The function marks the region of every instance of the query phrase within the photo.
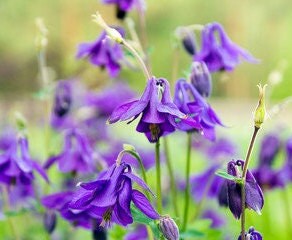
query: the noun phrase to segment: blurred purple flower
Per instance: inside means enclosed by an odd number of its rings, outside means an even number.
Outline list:
[[[87,137],[83,132],[78,129],[69,129],[65,134],[63,150],[59,155],[51,157],[47,161],[44,166],[46,169],[50,168],[53,163],[58,162],[59,169],[61,172],[82,173],[87,173],[94,172],[96,168],[94,164],[94,154],[93,150],[90,145],[89,141]]]
[[[219,203],[222,206],[228,206],[231,211],[236,219],[240,218],[242,212],[241,189],[241,185],[231,180],[225,180],[221,187],[218,197]],[[261,210],[264,204],[264,199],[262,191],[251,172],[248,170],[246,175],[245,192],[245,206],[248,208],[260,213]],[[244,161],[240,160],[235,161],[229,161],[227,171],[231,175],[240,178],[241,176],[239,169],[243,170]]]
[[[121,69],[120,62],[123,58],[124,54],[122,48],[118,43],[114,43],[111,39],[108,38],[106,33],[104,30],[97,39],[93,42],[79,44],[76,57],[81,58],[88,57],[91,64],[107,69],[108,73],[111,77],[117,77]],[[114,28],[121,33],[123,37],[125,34],[124,30],[119,27]]]
[[[231,41],[232,40],[228,37],[223,28],[219,23],[214,22],[214,23],[207,24],[204,28],[202,32],[202,47],[200,51],[194,56],[194,60],[199,61],[204,61],[207,65],[210,71],[212,72],[225,70],[226,71],[232,71],[240,62],[240,57],[249,62],[254,63],[258,63],[258,60],[253,57],[248,51],[240,47]],[[218,39],[217,41],[216,34],[218,32]]]
[[[197,128],[199,127],[197,123],[185,114],[179,111],[176,105],[172,101],[169,84],[167,80],[162,78],[158,78],[152,77],[148,82],[143,94],[140,100],[133,101],[122,105],[116,108],[112,114],[109,119],[109,123],[114,123],[118,121],[125,121],[130,120],[129,123],[135,120],[142,112],[142,116],[140,120],[136,129],[139,132],[145,133],[145,134],[150,142],[157,142],[160,137],[172,132],[175,131],[175,127],[177,126],[177,121],[183,122],[192,126],[192,128]]]
[[[273,169],[272,167],[274,160],[275,162],[276,157],[279,152],[281,147],[281,143],[279,138],[277,135],[273,134],[269,134],[264,137],[261,144],[259,158],[259,163],[258,167],[254,170],[253,169],[253,174],[257,181],[260,186],[261,186],[263,190],[271,189],[277,187],[284,187],[284,183],[281,178],[281,175],[278,170]]]
[[[207,209],[202,213],[201,218],[206,219],[210,219],[212,221],[211,226],[213,228],[220,228],[225,225],[226,221],[225,218],[216,211],[209,209]]]
[[[138,225],[135,229],[134,231],[130,232],[125,235],[124,240],[147,240],[148,238],[147,230],[145,225]]]
[[[130,208],[131,200],[135,205],[136,207],[148,217],[152,219],[158,219],[159,215],[154,209],[147,198],[139,191],[132,188],[132,181],[136,182],[143,188],[148,191],[150,191],[148,187],[140,178],[133,174],[130,166],[122,162],[119,166],[115,164],[106,171],[102,172],[97,180],[92,182],[84,183],[79,184],[80,188],[79,188],[70,204],[71,211],[87,211],[93,218],[102,219],[100,226],[104,227],[109,225],[112,222],[125,226],[132,223],[133,221]]]
[[[262,240],[263,238],[261,234],[257,231],[253,228],[255,227],[250,227],[248,232],[246,233],[245,234],[245,239],[243,240]],[[238,238],[238,240],[242,240],[241,235]]]
[[[117,11],[116,14],[117,18],[122,19],[124,19],[129,11],[136,5],[137,8],[140,9],[144,9],[144,4],[145,6],[144,0],[101,0],[103,3],[108,4],[115,4],[116,6]]]
[[[178,106],[179,110],[188,115],[197,122],[197,124],[201,126],[204,135],[207,139],[211,140],[215,140],[215,125],[219,125],[223,126],[220,120],[215,112],[209,105],[205,100],[199,93],[192,84],[188,83],[185,79],[179,79],[176,84],[175,89],[174,103]],[[181,121],[179,128],[184,131],[191,131],[196,130],[192,126],[185,124]]]
[[[70,191],[66,191],[68,192],[61,192],[53,194],[46,196],[41,199],[42,204],[48,209],[58,211],[62,217],[68,221],[74,226],[78,226],[89,229],[93,228],[92,224],[92,220],[91,216],[86,212],[88,211],[83,211],[81,210],[77,212],[75,212],[69,209],[69,204],[72,199],[74,195],[74,192]],[[101,223],[101,218],[97,220]]]
[[[283,167],[279,170],[279,176],[282,184],[284,185],[290,183],[292,180],[292,138],[289,138],[286,143],[286,162],[285,162]]]
[[[194,199],[199,202],[200,201],[205,197],[212,198],[217,197],[224,180],[220,177],[216,175],[215,174],[216,170],[218,170],[220,166],[219,164],[215,164],[202,173],[197,175],[192,176],[190,180],[191,184],[191,192]]]
[[[1,151],[5,151],[10,148],[10,146],[14,144],[16,140],[16,134],[13,130],[8,127],[9,128],[2,129],[0,137],[0,154],[1,152]]]
[[[29,151],[28,140],[24,137],[20,137],[13,142],[7,150],[0,155],[0,182],[1,182],[8,186],[20,184],[27,185],[31,185],[34,178],[33,171],[37,171],[42,177],[44,179],[48,182],[47,176],[45,172],[38,163],[31,158]]]
[[[191,29],[187,27],[180,27],[176,30],[176,34],[179,39],[181,39],[182,43],[183,46],[187,53],[192,56],[195,55],[197,49],[196,44],[196,40],[195,35],[193,29]]]

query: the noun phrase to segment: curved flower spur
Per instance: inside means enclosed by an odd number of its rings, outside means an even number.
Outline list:
[[[142,116],[136,129],[139,132],[145,133],[146,136],[150,142],[157,142],[160,137],[172,132],[173,132],[178,125],[178,122],[182,122],[187,124],[196,129],[201,129],[200,124],[192,118],[181,112],[173,102],[171,97],[169,84],[167,80],[163,78],[158,78],[152,77],[147,83],[145,90],[140,100],[137,100],[121,105],[114,110],[108,121],[111,124],[120,121],[124,121],[131,120],[127,123],[130,123],[137,118],[142,112]]]

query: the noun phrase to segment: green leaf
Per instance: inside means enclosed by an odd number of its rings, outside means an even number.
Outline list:
[[[219,170],[215,172],[216,175],[225,179],[231,180],[236,182],[241,183],[241,179],[229,174],[222,170]]]
[[[131,210],[132,216],[135,222],[141,223],[143,224],[150,225],[150,222],[154,221],[153,220],[149,218],[141,212],[132,204],[131,205]]]

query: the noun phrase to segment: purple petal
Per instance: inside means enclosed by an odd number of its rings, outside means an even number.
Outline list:
[[[123,174],[125,176],[129,178],[133,181],[135,182],[143,188],[143,189],[149,191],[154,197],[154,194],[148,186],[142,179],[135,175],[130,172],[127,172]]]

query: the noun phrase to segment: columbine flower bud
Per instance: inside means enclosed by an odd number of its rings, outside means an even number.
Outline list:
[[[243,240],[262,240],[263,238],[261,234],[259,234],[261,233],[257,231],[253,228],[255,227],[250,227],[248,232],[245,233],[245,239]],[[238,238],[238,240],[242,240],[241,234]]]
[[[265,101],[265,89],[267,85],[265,85],[262,87],[260,83],[259,85],[257,85],[259,89],[259,100],[258,105],[255,111],[254,119],[254,123],[256,128],[260,128],[262,123],[264,122],[266,114]]]
[[[54,230],[56,226],[56,219],[57,221],[56,213],[52,211],[49,211],[45,212],[43,220],[44,227],[46,231],[51,235]]]
[[[179,232],[178,227],[173,219],[168,216],[162,216],[159,220],[159,228],[164,237],[168,240],[178,240],[179,238]]]
[[[210,73],[208,69],[208,68],[204,62],[200,62],[196,61],[192,63],[191,70],[191,74],[190,79],[192,84],[203,97],[209,97],[211,93],[212,89],[212,81]]]
[[[187,53],[188,53],[193,56],[194,55],[196,54],[196,41],[195,36],[193,30],[186,27],[180,27],[176,29],[176,34],[179,39],[181,39],[182,43],[183,46]]]

